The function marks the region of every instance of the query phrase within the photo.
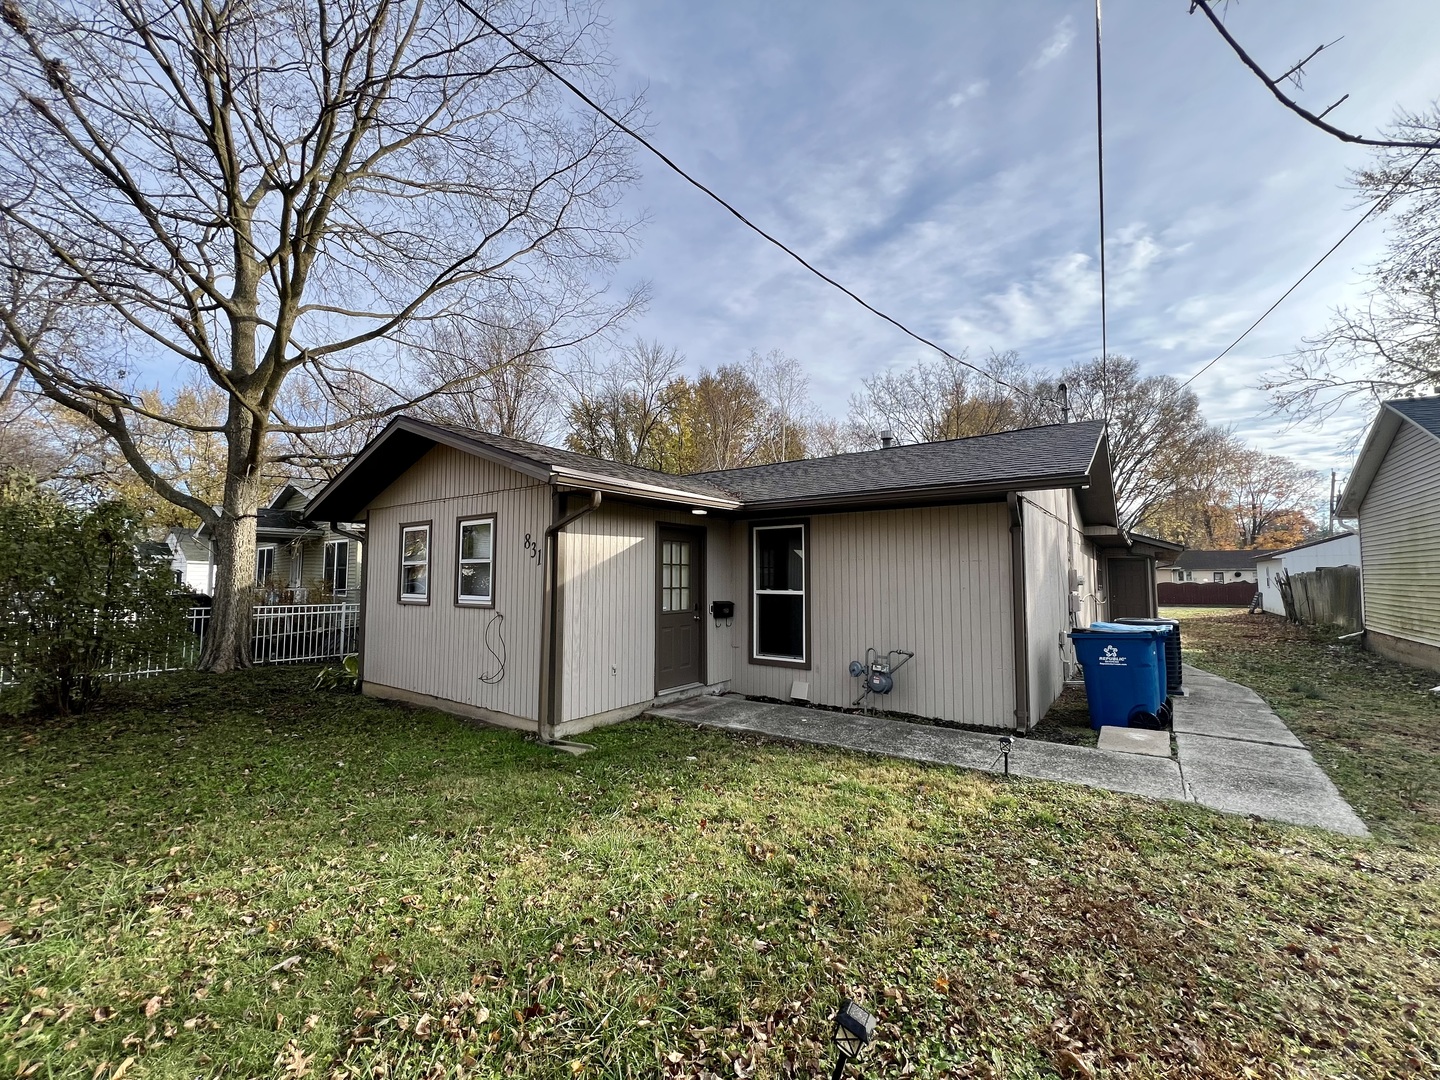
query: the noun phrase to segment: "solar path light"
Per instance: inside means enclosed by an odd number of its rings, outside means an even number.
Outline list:
[[[855,1058],[872,1038],[876,1023],[874,1016],[858,1004],[848,999],[843,999],[836,1016],[832,1039],[836,1047],[837,1056],[831,1080],[840,1080],[846,1064]]]

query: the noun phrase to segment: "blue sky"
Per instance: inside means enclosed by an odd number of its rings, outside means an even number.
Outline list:
[[[887,311],[952,349],[1017,349],[1027,361],[1056,365],[1100,353],[1094,141],[1093,6],[1086,0],[776,4],[739,0],[718,4],[609,0],[610,46],[621,91],[644,91],[655,143],[762,225]],[[1368,156],[1317,131],[1280,107],[1186,0],[1107,0],[1104,10],[1110,351],[1134,355],[1147,370],[1187,376],[1222,349],[1342,233],[1360,211],[1345,176]],[[618,279],[651,281],[655,300],[633,330],[681,348],[695,370],[778,348],[806,365],[817,406],[839,415],[862,375],[923,356],[926,351],[795,265],[648,157],[629,205],[649,215],[640,246]],[[1433,0],[1253,0],[1231,4],[1226,23],[1268,68],[1281,71],[1319,44],[1345,37],[1314,64],[1301,97],[1318,108],[1349,92],[1333,119],[1350,130],[1374,132],[1403,104],[1418,108],[1440,96],[1440,5]],[[1324,325],[1330,309],[1363,296],[1363,270],[1383,245],[1383,225],[1374,218],[1237,350],[1194,384],[1207,414],[1262,448],[1295,455],[1316,469],[1345,468],[1361,415],[1316,431],[1284,428],[1254,386],[1275,360]]]

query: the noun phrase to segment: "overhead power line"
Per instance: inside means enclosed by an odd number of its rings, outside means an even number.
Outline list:
[[[896,318],[875,306],[845,285],[816,267],[789,246],[753,222],[734,206],[709,187],[689,174],[644,136],[615,116],[560,71],[492,22],[465,0],[461,4],[482,24],[562,84],[589,107],[616,128],[636,141],[676,174],[726,210],[743,225],[786,254],[808,271],[911,338],[932,349],[946,358],[971,370],[1000,386],[1031,400],[1038,400],[1034,394],[951,352],[936,342],[913,330]]]
[[[1095,68],[1097,132],[1097,171],[1098,189],[1100,296],[1102,343],[1101,359],[1103,363],[1108,357],[1108,334],[1105,207],[1103,139],[1102,53],[1101,48],[1101,0],[1095,0]]]
[[[1187,387],[1222,359],[1237,346],[1277,308],[1357,230],[1383,205],[1391,198],[1435,149],[1437,145],[1431,145],[1420,154],[1407,170],[1393,183],[1385,193],[1373,201],[1362,216],[1353,223],[1327,251],[1323,254],[1278,298],[1244,331],[1221,352],[1183,382],[1180,389]]]

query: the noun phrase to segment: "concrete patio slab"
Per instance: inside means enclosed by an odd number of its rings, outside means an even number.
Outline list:
[[[1216,810],[1323,828],[1349,835],[1369,835],[1365,826],[1301,743],[1255,692],[1204,671],[1186,666],[1187,695],[1174,700],[1176,759],[1169,757],[1169,733],[1105,727],[1100,748],[1091,748],[1016,737],[1010,755],[1010,773],[1021,777],[1078,783],[1118,792],[1197,803]],[[797,742],[993,772],[1001,771],[1000,730],[990,734],[784,704],[757,702],[735,695],[697,697],[650,710],[650,715]]]
[[[793,741],[994,772],[1002,771],[999,736],[955,729],[781,704],[755,702],[734,694],[720,697],[699,698],[650,711],[650,715]],[[1114,791],[1177,800],[1185,798],[1181,773],[1175,761],[1016,737],[1010,753],[1010,771],[1014,775],[1037,779],[1073,782]]]
[[[1169,758],[1171,754],[1171,738],[1169,732],[1107,725],[1101,728],[1097,744],[1099,749],[1104,750]]]

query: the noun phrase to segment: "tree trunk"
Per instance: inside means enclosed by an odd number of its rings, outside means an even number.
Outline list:
[[[251,445],[255,437],[252,416],[234,400],[227,420],[228,464],[224,487],[223,512],[212,542],[216,560],[216,582],[209,626],[199,666],[202,671],[219,673],[251,667],[252,612],[255,592],[257,514],[262,486]]]

